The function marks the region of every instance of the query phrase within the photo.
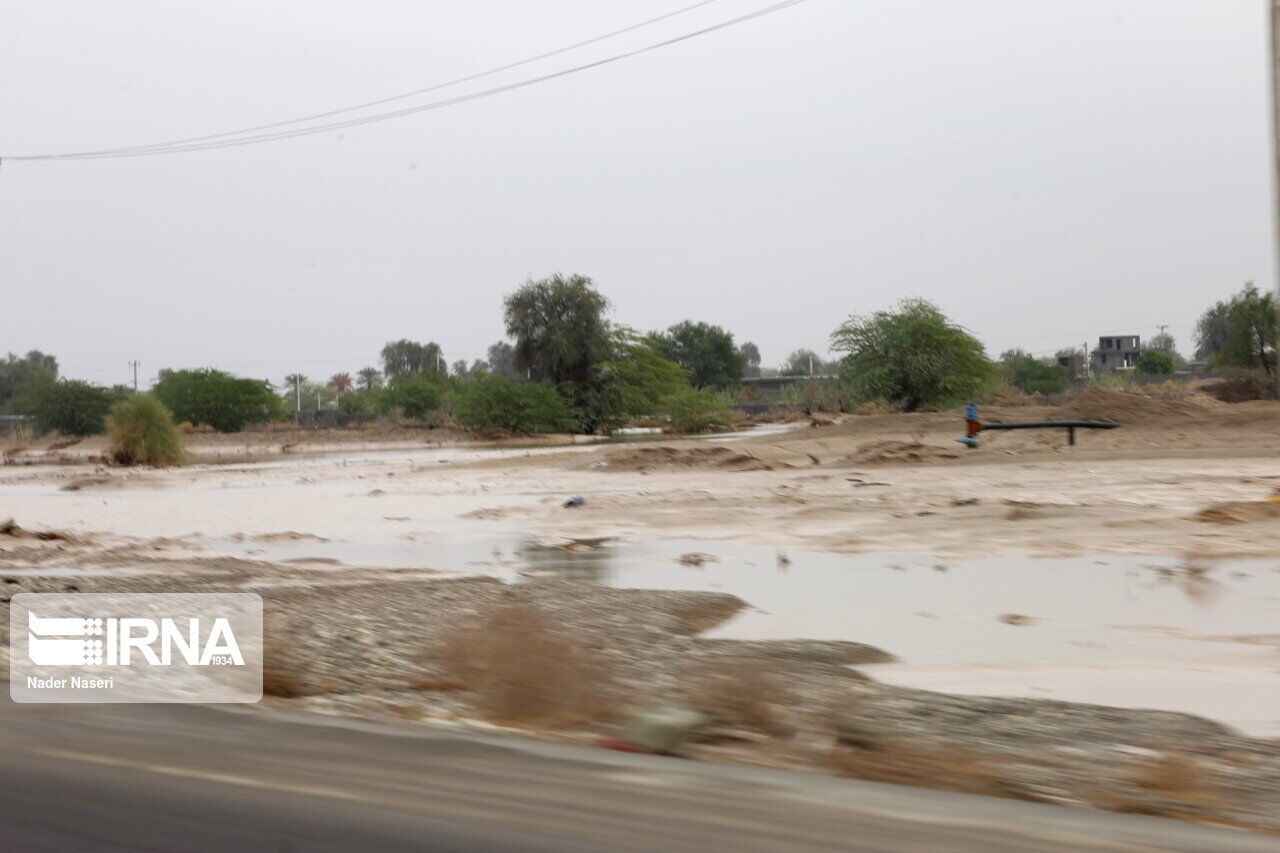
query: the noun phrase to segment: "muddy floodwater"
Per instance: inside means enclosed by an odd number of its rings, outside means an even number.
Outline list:
[[[278,561],[316,561],[317,571],[329,564],[435,569],[449,572],[492,574],[513,582],[546,574],[626,588],[724,591],[741,597],[751,606],[708,636],[739,639],[841,639],[873,644],[898,656],[898,663],[864,667],[865,673],[888,683],[966,694],[1019,696],[1182,711],[1216,719],[1258,736],[1280,735],[1280,560],[1240,559],[1200,562],[1154,557],[1054,558],[1008,557],[946,561],[914,555],[876,554],[842,555],[703,541],[624,541],[538,542],[490,531],[480,535],[423,535],[395,541],[205,542],[210,550]]]

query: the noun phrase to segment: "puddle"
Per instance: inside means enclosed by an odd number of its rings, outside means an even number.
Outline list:
[[[773,548],[707,541],[615,542],[548,545],[504,534],[477,536],[411,534],[415,539],[376,542],[209,542],[212,549],[281,562],[303,559],[338,560],[345,565],[429,569],[494,575],[515,583],[527,577],[556,576],[618,587],[729,592],[752,606],[706,636],[739,639],[843,639],[873,644],[899,656],[901,663],[864,667],[867,673],[888,683],[967,694],[1022,696],[1183,711],[1220,720],[1255,735],[1280,736],[1280,579],[1275,560],[1236,560],[1184,568],[1176,558],[1126,557],[1048,559],[1013,557],[945,561],[913,555],[870,554],[850,555],[789,551],[782,560]],[[691,566],[678,558],[689,553],[707,554],[714,559]]]

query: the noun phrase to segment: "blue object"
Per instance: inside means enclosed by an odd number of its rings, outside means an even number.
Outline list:
[[[972,403],[966,404],[965,414],[966,420],[974,421],[978,420],[978,413],[976,405]]]

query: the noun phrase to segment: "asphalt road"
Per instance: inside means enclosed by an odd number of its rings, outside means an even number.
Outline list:
[[[207,706],[21,706],[0,699],[0,849],[31,851],[165,850],[307,851],[410,850],[796,850],[801,849],[1043,851],[1078,850],[1275,850],[1275,838],[1175,822],[822,777],[725,766],[453,732],[425,726],[396,726]]]

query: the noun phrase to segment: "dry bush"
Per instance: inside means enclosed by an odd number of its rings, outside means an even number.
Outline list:
[[[690,705],[721,723],[740,726],[774,736],[786,735],[788,728],[777,713],[777,706],[787,701],[786,694],[775,676],[761,663],[728,664],[731,668],[725,669],[709,665],[689,677],[692,687],[689,699]]]
[[[1018,793],[1002,780],[992,761],[957,747],[939,743],[901,739],[877,739],[865,746],[841,746],[828,756],[827,762],[839,775],[871,781],[999,796],[1014,796]]]
[[[1001,382],[983,393],[978,402],[983,405],[1005,406],[1011,407],[1043,405],[1046,399],[1039,393],[1031,394],[1016,386]]]
[[[1204,772],[1194,760],[1176,753],[1163,753],[1140,766],[1127,780],[1136,787],[1168,798],[1190,801],[1202,800],[1205,796],[1207,786]]]
[[[437,662],[444,668],[450,682],[476,695],[480,712],[491,721],[513,724],[565,725],[596,720],[606,713],[611,675],[601,656],[568,632],[555,626],[543,611],[533,604],[523,602],[496,607],[483,616],[477,624],[455,630],[437,647]]]
[[[1164,753],[1146,761],[1118,780],[1120,786],[1089,792],[1085,797],[1095,806],[1117,812],[1188,819],[1193,819],[1203,813],[1204,808],[1215,805],[1218,800],[1204,771],[1194,760],[1176,753]]]
[[[264,696],[283,698],[297,698],[309,694],[307,682],[300,668],[273,655],[267,654],[264,659],[262,676],[263,682],[262,691]]]
[[[1232,403],[1256,400],[1276,400],[1276,383],[1262,371],[1237,370],[1218,380],[1208,381],[1199,384],[1197,389],[1223,402]]]

